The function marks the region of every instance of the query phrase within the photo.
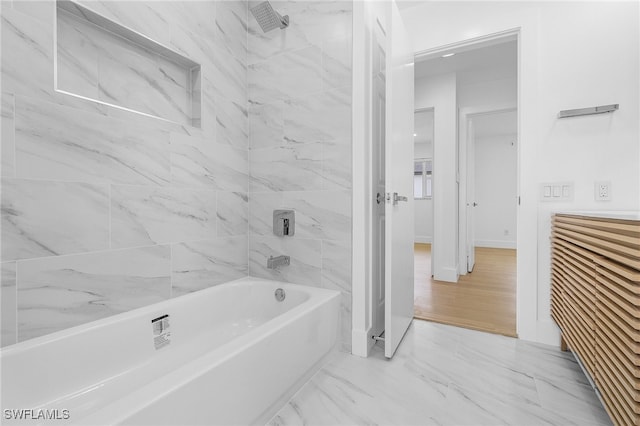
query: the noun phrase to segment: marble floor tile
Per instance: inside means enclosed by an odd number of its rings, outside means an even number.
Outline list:
[[[503,336],[495,335],[418,320],[414,320],[393,359],[385,359],[382,346],[375,345],[371,356],[365,359],[340,352],[335,352],[327,363],[270,421],[268,425],[369,425],[373,424],[396,425],[612,425],[593,389],[576,382],[571,374],[561,375],[555,379],[537,379],[542,364],[551,371],[573,371],[575,362],[571,356],[549,346],[534,344]],[[533,369],[527,364],[535,359],[542,359]]]

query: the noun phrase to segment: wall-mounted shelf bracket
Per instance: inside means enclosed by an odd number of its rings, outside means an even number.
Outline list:
[[[586,108],[567,110],[563,110],[558,113],[558,118],[562,118],[573,117],[577,116],[598,114],[614,112],[614,111],[619,109],[619,104],[612,104],[610,105],[606,105]]]

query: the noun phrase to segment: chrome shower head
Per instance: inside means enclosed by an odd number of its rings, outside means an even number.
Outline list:
[[[269,1],[265,1],[250,8],[251,12],[265,33],[276,28],[285,29],[289,24],[289,19],[288,15],[282,16],[273,9]]]

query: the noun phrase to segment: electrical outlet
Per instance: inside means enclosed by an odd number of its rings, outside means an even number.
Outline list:
[[[607,181],[602,181],[598,182],[595,182],[595,201],[607,201],[611,200],[611,183]]]

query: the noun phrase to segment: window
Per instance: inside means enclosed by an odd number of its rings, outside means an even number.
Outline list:
[[[430,199],[432,196],[432,159],[416,159],[414,163],[414,199]]]

